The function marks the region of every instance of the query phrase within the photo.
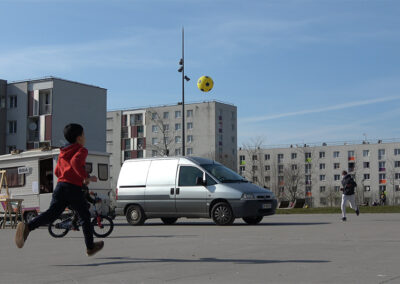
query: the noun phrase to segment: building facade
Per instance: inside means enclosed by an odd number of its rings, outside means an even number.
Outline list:
[[[239,149],[238,154],[238,161],[239,173],[247,179],[264,187],[271,188],[280,199],[293,200],[297,198],[305,198],[309,206],[339,206],[341,201],[341,172],[345,170],[352,174],[357,184],[356,197],[359,204],[371,204],[375,201],[379,203],[381,193],[385,192],[387,199],[386,204],[396,205],[400,203],[400,142],[380,141],[376,143],[364,142],[360,144],[327,145],[325,142],[322,146],[313,146],[305,145],[282,148],[271,148],[261,149],[248,147]]]
[[[107,152],[112,153],[110,157],[112,184],[115,188],[121,164],[127,159],[162,156],[182,156],[182,104],[137,109],[112,111],[107,112]],[[185,154],[213,159],[221,162],[233,170],[237,171],[237,107],[233,105],[214,101],[201,103],[185,104]]]
[[[64,146],[66,142],[63,135],[63,129],[66,124],[75,122],[84,126],[86,139],[86,146],[88,150],[106,152],[106,102],[107,90],[103,88],[52,77],[47,77],[40,79],[7,83],[5,93],[1,87],[5,85],[0,82],[0,115],[1,119],[0,126],[0,152],[3,148],[3,153],[9,153],[14,150],[26,150],[38,148],[45,146],[57,147]],[[5,141],[3,147],[1,141]]]

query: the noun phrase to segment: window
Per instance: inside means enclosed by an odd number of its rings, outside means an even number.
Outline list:
[[[379,149],[378,152],[378,159],[384,159],[385,157],[385,149]]]
[[[283,173],[284,167],[283,165],[278,165],[278,173],[281,173],[279,174]]]
[[[92,163],[86,163],[85,166],[85,170],[88,174],[92,173],[93,169],[93,167]]]
[[[22,187],[25,185],[25,174],[18,174],[18,167],[13,167],[15,168],[6,168],[1,170],[6,170],[7,180],[8,186],[9,188]]]
[[[257,176],[253,176],[252,181],[253,179],[253,183],[257,183],[258,181],[258,177]]]
[[[297,164],[292,164],[291,167],[292,170],[294,171],[298,169]]]
[[[177,148],[179,149],[175,149],[175,155],[177,156],[181,155],[181,148]]]
[[[169,112],[163,112],[163,119],[169,119]]]
[[[270,154],[265,154],[265,160],[270,160]]]
[[[379,180],[385,180],[386,178],[386,174],[382,173],[380,174],[379,175]]]
[[[348,151],[348,158],[353,158],[355,155],[354,151],[352,150],[350,151]]]
[[[204,174],[201,170],[195,167],[189,166],[182,166],[180,167],[179,176],[179,186],[197,186],[196,184],[196,180],[198,177],[202,179]]]
[[[334,190],[335,192],[339,192],[340,190],[340,186],[334,186]]]
[[[370,186],[364,186],[364,191],[370,191]]]
[[[143,125],[141,126],[137,126],[137,129],[138,133],[143,133],[144,131],[144,126]]]
[[[395,173],[395,178],[396,180],[400,179],[400,173]]]
[[[340,180],[340,176],[341,175],[338,174],[334,175],[334,179],[335,181],[339,181]]]
[[[400,186],[399,185],[395,185],[395,190],[396,192],[400,191]],[[397,203],[398,205],[398,202]]]
[[[181,124],[180,123],[176,123],[175,125],[175,129],[176,131],[181,129]]]
[[[291,159],[296,159],[297,157],[297,153],[291,153]]]
[[[189,130],[193,129],[193,124],[194,123],[190,122],[188,123],[187,124],[187,129]]]
[[[124,139],[124,143],[125,145],[124,150],[130,150],[131,148],[131,139]]]
[[[175,143],[181,143],[181,136],[175,136]]]
[[[186,151],[188,155],[192,155],[193,153],[193,148],[187,148]]]
[[[193,110],[187,110],[187,117],[193,117]]]
[[[270,182],[270,176],[265,176],[265,182]]]
[[[156,112],[155,113],[154,111],[151,115],[153,121],[154,120],[158,118],[158,116]]]
[[[181,111],[175,111],[175,118],[180,118],[181,116]]]
[[[152,131],[153,133],[157,133],[158,131],[158,126],[157,125],[153,125],[152,127]]]
[[[369,157],[370,153],[370,151],[368,150],[363,150],[363,157]]]
[[[325,181],[325,175],[320,175],[320,181]]]
[[[311,164],[306,164],[305,167],[305,173],[311,173]]]
[[[382,161],[378,163],[379,172],[380,171],[385,171],[385,163],[386,165],[385,161]]]
[[[370,180],[370,175],[371,174],[368,173],[364,174],[364,180]]]
[[[158,153],[157,150],[152,150],[152,157],[156,157]]]
[[[327,205],[327,201],[326,197],[321,197],[320,200],[320,204],[323,205]]]
[[[156,138],[152,138],[152,145],[154,145],[158,144],[158,139]]]
[[[108,165],[106,164],[98,164],[98,179],[102,181],[104,181],[108,180]]]
[[[244,155],[240,155],[239,157],[240,163],[240,165],[246,165],[245,158],[245,156]]]
[[[278,154],[277,158],[278,156],[278,163],[282,162],[282,161],[284,158],[284,154]]]
[[[284,182],[284,177],[282,176],[278,176],[278,181],[280,185]]]
[[[0,108],[3,109],[6,107],[6,98],[7,97],[3,96],[1,97],[0,98]]]
[[[192,135],[188,135],[187,138],[187,143],[189,143],[193,142],[193,136]]]
[[[334,163],[334,169],[339,169],[340,167],[340,163]]]
[[[240,166],[239,168],[240,172],[240,176],[241,175],[243,174],[245,170],[245,166]]]
[[[12,108],[17,108],[17,96],[10,96],[9,99],[9,106],[10,110]]]
[[[333,154],[333,158],[339,158],[340,152],[338,151],[334,151]]]
[[[13,134],[17,133],[17,121],[9,121],[8,125],[9,127],[9,134]]]
[[[319,152],[319,158],[325,158],[325,152]]]
[[[325,186],[320,186],[320,191],[321,193],[325,192],[326,188]]]
[[[370,168],[370,162],[363,162],[363,168]]]
[[[256,161],[258,157],[256,156],[258,155],[252,155],[252,160],[255,161]]]
[[[252,167],[252,171],[257,171],[258,170],[258,166],[257,165],[253,165]]]
[[[325,163],[320,163],[320,170],[326,169],[325,168]]]
[[[269,171],[270,169],[270,165],[266,165],[265,167],[265,171]]]
[[[400,155],[400,149],[394,149],[394,155]]]
[[[394,164],[394,166],[397,167],[395,168],[400,167],[400,161],[395,161]]]
[[[169,124],[164,124],[163,126],[164,132],[170,131],[169,130]]]
[[[379,185],[379,192],[383,192],[386,191],[386,186],[385,185],[381,185],[380,187]]]

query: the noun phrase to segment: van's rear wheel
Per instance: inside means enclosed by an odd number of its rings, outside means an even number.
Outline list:
[[[213,221],[218,225],[230,225],[234,222],[235,218],[233,214],[233,212],[230,206],[225,202],[221,202],[216,204],[215,204],[212,209],[211,213]]]
[[[167,225],[170,225],[175,224],[178,219],[179,218],[169,217],[164,217],[166,218],[161,218],[162,222]]]
[[[250,225],[254,225],[258,224],[262,221],[263,217],[264,216],[258,216],[254,217],[244,217],[243,219],[246,223]]]
[[[126,218],[129,224],[134,226],[137,225],[142,225],[145,221],[146,220],[145,215],[142,208],[138,205],[132,205],[130,206],[129,206],[126,212]]]

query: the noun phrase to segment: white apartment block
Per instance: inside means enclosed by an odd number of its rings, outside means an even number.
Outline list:
[[[53,77],[46,77],[40,79],[11,82],[0,80],[0,155],[9,153],[13,150],[26,150],[38,148],[45,146],[58,147],[63,146],[66,142],[63,135],[63,127],[69,123],[79,123],[85,128],[86,146],[88,150],[106,152],[106,105],[107,89]]]
[[[358,184],[356,194],[358,203],[372,204],[375,200],[379,202],[380,193],[384,191],[387,197],[387,204],[395,205],[400,204],[400,143],[393,141],[380,141],[374,143],[365,141],[360,144],[343,143],[342,145],[328,145],[324,142],[322,146],[298,145],[282,148],[265,148],[261,149],[248,147],[238,149],[238,163],[239,173],[247,179],[264,187],[271,188],[280,199],[291,199],[294,195],[298,198],[305,198],[309,206],[339,206],[341,201],[341,172],[345,170],[352,174]]]
[[[182,156],[182,104],[113,111],[107,112],[107,152],[111,154],[110,162],[111,166],[110,172],[112,180],[112,186],[116,186],[118,176],[122,163],[127,159],[163,156]],[[185,104],[185,155],[204,157],[219,161],[233,170],[237,171],[237,107],[233,105],[214,101]]]

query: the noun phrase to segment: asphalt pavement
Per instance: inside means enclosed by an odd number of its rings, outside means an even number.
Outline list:
[[[147,221],[144,226],[134,227],[128,225],[123,217],[117,217],[113,233],[105,240],[105,248],[93,257],[86,257],[82,232],[71,232],[61,239],[52,238],[44,227],[31,233],[23,249],[17,249],[14,243],[15,230],[10,229],[0,230],[0,283],[220,283],[400,283],[400,214],[362,214],[358,217],[353,214],[348,215],[348,222],[342,222],[339,215],[328,214],[316,215],[277,215],[265,217],[261,224],[249,226],[238,220],[232,226],[220,227],[205,219],[180,219],[176,225],[164,225],[157,219]]]

